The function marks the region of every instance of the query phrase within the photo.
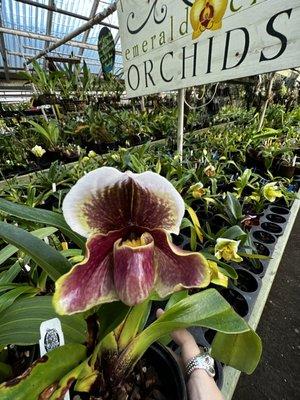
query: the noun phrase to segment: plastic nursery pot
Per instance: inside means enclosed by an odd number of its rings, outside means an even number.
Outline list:
[[[161,344],[155,343],[148,349],[143,358],[146,359],[147,363],[153,367],[160,379],[162,386],[162,394],[166,397],[161,397],[162,400],[187,400],[187,395],[185,382],[184,377],[182,371],[171,350]]]
[[[254,242],[254,244],[258,252],[258,254],[264,255],[265,256],[269,256],[270,254],[270,250],[263,244],[258,242]]]
[[[244,259],[244,261],[243,262],[238,264],[238,266],[240,266],[244,268],[257,275],[259,275],[263,273],[264,269],[264,267],[261,261],[257,260],[252,260],[252,261]],[[237,265],[236,263],[235,265]]]
[[[295,166],[284,165],[280,165],[277,170],[277,175],[283,177],[289,178],[289,179],[293,177],[295,173]]]
[[[257,240],[258,240],[263,243],[270,245],[270,244],[274,244],[276,240],[276,238],[271,234],[262,230],[257,230],[253,232],[253,237]]]
[[[221,289],[220,292],[222,295],[228,302],[232,307],[241,317],[245,317],[248,313],[249,311],[249,307],[247,301],[244,296],[237,291],[233,289]]]
[[[288,215],[290,212],[287,208],[275,206],[271,206],[273,207],[270,207],[270,211],[276,214],[283,215]]]
[[[267,220],[273,223],[278,224],[282,224],[286,223],[286,218],[282,217],[281,215],[273,214],[267,214],[266,217]]]
[[[282,234],[283,231],[282,227],[275,223],[271,222],[263,222],[261,225],[261,226],[264,230],[273,234],[278,235]]]
[[[249,293],[251,293],[255,292],[258,288],[258,282],[254,276],[250,273],[242,269],[238,269],[240,270],[237,270],[238,275],[238,279],[235,281],[234,286],[235,286],[242,291]]]

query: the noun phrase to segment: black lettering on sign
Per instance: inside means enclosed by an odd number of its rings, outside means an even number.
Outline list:
[[[287,14],[289,19],[290,19],[291,13],[292,13],[292,9],[288,9],[280,12],[274,15],[268,22],[266,30],[269,35],[278,38],[281,42],[281,47],[278,53],[274,56],[269,58],[264,55],[264,54],[262,50],[261,54],[259,62],[266,61],[275,60],[283,54],[287,47],[287,37],[274,29],[274,23],[278,16],[282,14]]]
[[[249,48],[250,42],[250,38],[248,30],[244,27],[239,27],[226,32],[226,39],[225,46],[224,59],[223,66],[222,70],[226,70],[235,68],[239,66],[243,62],[247,55]],[[227,66],[229,47],[230,43],[231,33],[234,31],[238,31],[238,30],[242,31],[244,34],[245,41],[244,42],[244,46],[243,53],[241,57],[238,62],[234,65],[229,67]]]
[[[172,76],[172,77],[168,79],[164,74],[163,68],[164,62],[166,58],[168,55],[172,56],[172,60],[174,55],[173,51],[170,52],[166,53],[162,58],[160,64],[160,74],[162,79],[166,82],[171,82],[173,80],[174,76]]]
[[[185,45],[182,49],[182,62],[183,60],[182,69],[182,78],[180,79],[186,79],[186,61],[192,58],[193,62],[193,75],[191,76],[195,77],[196,75],[197,62],[197,58],[198,42],[195,42],[193,46],[194,47],[194,51],[192,56],[187,56],[186,53],[186,47]]]
[[[155,84],[153,78],[151,74],[153,69],[153,61],[151,60],[146,60],[148,61],[144,61],[144,65],[145,79],[145,83],[147,88],[148,86],[148,76],[150,80],[151,81],[153,86],[155,86]],[[150,65],[150,69],[148,70],[147,64]]]
[[[157,24],[161,24],[165,19],[167,15],[168,8],[165,4],[160,7],[160,11],[157,11],[157,8],[156,10],[158,0],[154,0],[154,2],[151,8],[149,13],[144,22],[140,26],[136,28],[132,28],[128,25],[130,25],[130,20],[134,20],[135,18],[135,13],[133,12],[129,13],[127,20],[127,27],[128,31],[132,34],[136,34],[140,32],[147,24],[152,14],[153,14],[154,22]],[[160,12],[161,15],[159,19],[157,16],[157,14]]]
[[[132,64],[128,70],[128,78],[127,78],[130,88],[134,91],[138,89],[140,84],[140,74],[137,66],[133,64],[133,66]],[[132,84],[131,77],[131,73],[133,69],[136,71],[137,79],[137,84],[135,88]]]

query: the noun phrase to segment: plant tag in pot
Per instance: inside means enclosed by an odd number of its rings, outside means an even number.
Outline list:
[[[58,318],[52,318],[54,319],[47,320],[41,323],[40,328],[40,335],[41,339],[39,340],[40,354],[41,357],[50,351],[65,344],[64,337],[60,321]],[[70,400],[69,392],[67,392],[63,400]]]
[[[54,194],[57,190],[56,185],[57,184],[53,182],[52,185],[52,191]]]

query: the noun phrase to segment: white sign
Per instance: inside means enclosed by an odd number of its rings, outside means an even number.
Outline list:
[[[47,320],[41,323],[40,328],[40,332],[41,338],[39,341],[40,353],[41,357],[47,353],[65,344],[64,337],[60,320],[57,318],[52,318],[54,319]],[[64,400],[70,400],[70,395],[68,391],[64,396]]]
[[[119,0],[118,11],[126,85],[128,97],[132,97],[242,77],[300,66],[300,0],[135,0]]]

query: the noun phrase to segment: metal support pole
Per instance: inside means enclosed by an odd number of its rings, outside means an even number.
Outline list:
[[[36,55],[27,61],[27,64],[29,64],[33,61],[38,59],[44,56],[48,53],[52,51],[71,40],[75,37],[82,33],[91,28],[95,25],[100,23],[103,20],[114,12],[115,12],[117,8],[117,4],[118,0],[116,0],[106,9],[102,12],[99,13],[89,21],[84,24],[53,44]]]
[[[266,112],[270,99],[271,101],[272,89],[275,77],[275,73],[272,73],[269,81],[267,91],[265,103],[264,103],[262,111],[259,122],[258,130],[259,132],[262,128]]]
[[[180,159],[181,163],[182,162],[183,150],[183,142],[184,122],[184,105],[185,93],[185,89],[179,89],[178,94],[178,120],[177,141],[177,151],[179,155]]]
[[[146,111],[145,102],[145,100],[144,96],[141,96],[141,111],[144,111],[142,112]]]
[[[74,13],[73,12],[58,8],[54,5],[54,6],[49,5],[34,1],[30,0],[15,0],[18,2],[41,8],[64,15],[68,16],[87,21],[91,20],[90,19],[89,17],[81,15]],[[100,25],[106,26],[110,28],[118,30],[119,28],[118,26],[108,23],[104,22],[100,22]]]

